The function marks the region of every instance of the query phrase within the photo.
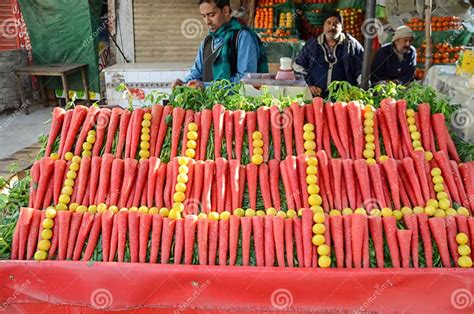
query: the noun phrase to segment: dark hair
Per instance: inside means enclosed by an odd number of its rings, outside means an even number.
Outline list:
[[[198,3],[198,5],[200,5],[204,3],[212,3],[216,4],[217,7],[222,10],[224,7],[229,6],[230,8],[230,0],[199,0]]]

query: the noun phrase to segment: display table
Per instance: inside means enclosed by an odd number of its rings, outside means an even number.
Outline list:
[[[359,269],[286,269],[280,268],[165,265],[71,262],[48,261],[44,262],[2,261],[0,265],[0,307],[10,313],[26,311],[38,313],[47,309],[48,313],[90,312],[94,309],[122,310],[133,309],[149,314],[150,310],[166,313],[205,311],[209,313],[217,312],[284,311],[290,312],[323,311],[382,311],[456,313],[472,312],[472,295],[474,291],[474,270],[450,269]]]
[[[468,84],[469,77],[455,75],[455,65],[437,65],[430,68],[427,74],[425,83],[436,91],[439,95],[443,95],[449,98],[451,103],[461,105],[462,112],[461,110],[458,116],[454,115],[455,119],[452,123],[452,126],[456,129],[469,141],[474,141],[474,127],[472,127],[472,123],[474,120],[474,88],[470,88]]]

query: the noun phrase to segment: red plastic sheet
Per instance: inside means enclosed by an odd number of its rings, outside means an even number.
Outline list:
[[[43,311],[50,313],[91,312],[98,310],[108,310],[121,311],[134,309],[138,312],[213,312],[250,312],[279,311],[296,312],[319,311],[385,311],[455,313],[474,311],[472,302],[474,291],[474,270],[452,269],[363,269],[359,270],[337,269],[293,269],[249,267],[226,267],[105,263],[67,262],[48,261],[44,262],[4,261],[0,263],[0,310],[7,313],[38,312]]]

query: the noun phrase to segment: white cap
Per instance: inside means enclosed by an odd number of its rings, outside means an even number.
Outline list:
[[[292,70],[292,64],[293,62],[291,58],[286,57],[282,57],[281,59],[280,57],[280,69],[283,70]]]

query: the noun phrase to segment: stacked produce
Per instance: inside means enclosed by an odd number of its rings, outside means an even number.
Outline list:
[[[461,19],[457,16],[433,16],[431,20],[432,24],[432,31],[438,31],[459,30],[463,28],[461,23]],[[409,21],[405,24],[415,31],[425,31],[425,23],[424,19],[418,17],[414,17]]]
[[[255,28],[260,29],[273,29],[274,23],[274,9],[272,8],[258,8],[256,9],[255,20],[255,25],[254,23]]]
[[[33,163],[28,207],[21,209],[13,238],[11,259],[90,260],[212,265],[255,265],[260,266],[365,268],[454,266],[472,267],[471,249],[474,238],[474,162],[461,162],[442,113],[432,113],[433,108],[424,102],[409,110],[406,101],[385,98],[375,107],[357,101],[332,103],[316,97],[310,104],[291,103],[287,106],[261,106],[247,111],[206,104],[198,109],[156,105],[132,110],[76,106],[68,110],[55,108],[44,157]]]
[[[343,18],[343,27],[344,31],[356,38],[359,42],[363,42],[362,25],[364,18],[364,14],[361,9],[349,8],[344,8],[342,9],[338,9]]]

